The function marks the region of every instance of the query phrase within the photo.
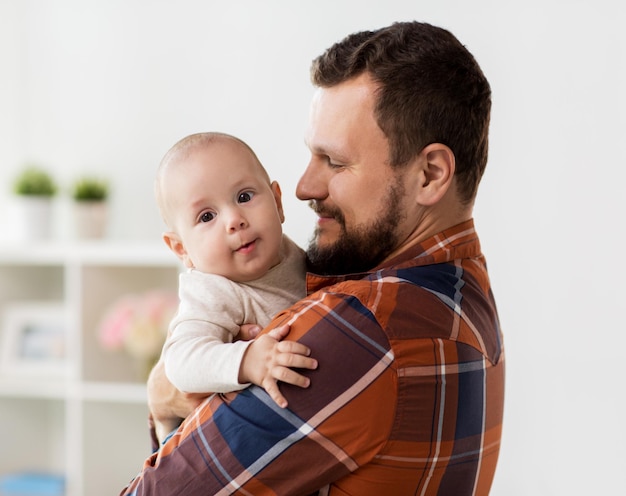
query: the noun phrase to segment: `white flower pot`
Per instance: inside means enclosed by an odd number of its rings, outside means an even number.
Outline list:
[[[75,223],[75,234],[78,239],[100,239],[105,236],[108,219],[108,204],[104,201],[75,201],[73,206]]]
[[[43,196],[17,196],[15,199],[15,210],[17,223],[16,228],[19,232],[18,237],[25,241],[36,241],[49,239],[51,237],[53,216],[53,202],[51,197]]]

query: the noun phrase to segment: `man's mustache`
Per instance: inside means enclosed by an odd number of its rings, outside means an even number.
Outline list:
[[[321,204],[315,200],[309,200],[309,206],[318,216],[325,217],[333,218],[338,221],[343,222],[343,216],[340,210],[336,208],[329,207]]]

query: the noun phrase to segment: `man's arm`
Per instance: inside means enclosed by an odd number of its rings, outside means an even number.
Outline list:
[[[394,375],[388,370],[393,358],[389,352],[389,344],[375,319],[354,308],[340,297],[327,297],[322,301],[305,300],[291,309],[292,318],[289,339],[297,340],[309,347],[319,363],[318,370],[301,372],[312,380],[310,387],[305,389],[289,385],[280,385],[290,407],[284,410],[277,406],[263,389],[255,386],[241,392],[213,396],[187,418],[176,434],[163,445],[158,455],[148,461],[143,472],[135,480],[125,494],[218,494],[222,491],[226,494],[241,488],[253,494],[305,494],[316,490],[346,475],[371,460],[388,437],[395,404]]]
[[[148,398],[148,404],[154,430],[152,437],[159,441],[163,441],[165,437],[178,427],[184,418],[191,414],[208,395],[200,393],[184,393],[175,388],[167,378],[163,361],[159,360],[151,372],[147,382]]]
[[[182,420],[194,411],[198,406],[211,393],[184,393],[177,389],[168,379],[165,372],[164,362],[161,358],[151,372],[147,382],[148,403],[150,414],[150,434],[153,441],[153,451],[157,450],[161,442],[181,424]],[[237,338],[247,341],[255,338],[262,329],[256,324],[244,324],[241,328]],[[284,332],[281,338],[287,334]]]
[[[280,341],[289,333],[289,326],[284,325],[270,331],[266,334],[259,337],[256,343],[261,351],[255,351],[254,360],[247,359],[245,354],[241,365],[240,378],[241,383],[251,382],[264,387],[273,399],[282,407],[286,407],[286,401],[280,392],[277,380],[303,387],[309,387],[309,379],[291,369],[300,368],[315,369],[318,361],[307,356],[310,351],[307,347],[292,341]],[[184,393],[177,389],[167,378],[162,358],[152,370],[148,380],[148,402],[151,418],[152,437],[156,439],[155,447],[180,425],[183,419],[193,412],[202,401],[212,393]],[[243,338],[254,338],[258,333],[258,326],[247,324],[242,327]]]

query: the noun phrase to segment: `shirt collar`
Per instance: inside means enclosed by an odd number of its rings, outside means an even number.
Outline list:
[[[368,272],[334,276],[323,276],[307,272],[307,295],[328,286],[348,280],[356,280],[382,269],[399,268],[406,266],[421,266],[449,262],[455,259],[476,257],[481,255],[480,243],[475,228],[473,218],[443,231],[402,252],[392,259],[385,262]]]

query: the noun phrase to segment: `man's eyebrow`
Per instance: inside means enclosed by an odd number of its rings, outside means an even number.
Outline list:
[[[304,143],[307,148],[312,152],[320,154],[325,154],[329,152],[333,152],[329,148],[321,144],[312,145],[305,137],[304,139]]]
[[[313,146],[305,139],[304,140],[305,146],[309,149],[311,153],[318,155],[323,155],[328,156],[341,161],[348,161],[347,156],[341,151],[335,148],[328,146],[322,144]]]

